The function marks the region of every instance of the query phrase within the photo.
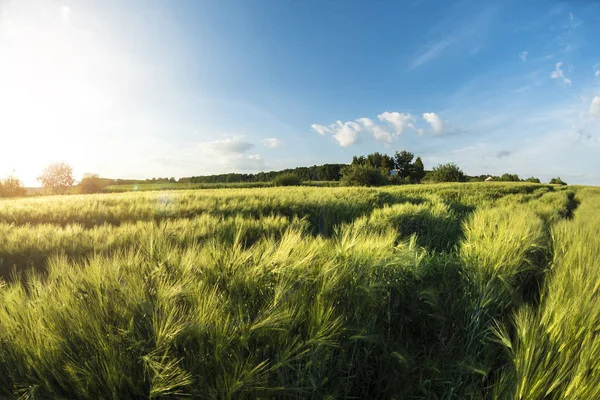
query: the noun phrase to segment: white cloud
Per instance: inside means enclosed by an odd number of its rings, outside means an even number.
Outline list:
[[[254,147],[252,143],[247,142],[243,140],[244,136],[242,135],[238,135],[226,139],[209,142],[205,143],[207,147],[216,152],[223,154],[241,154]]]
[[[266,168],[265,162],[261,154],[247,154],[247,151],[255,146],[251,143],[245,141],[243,135],[239,135],[220,140],[199,143],[194,147],[189,148],[179,154],[178,158],[185,165],[194,165],[201,170],[203,174],[217,173],[221,173],[239,170],[250,170],[255,171],[262,170]]]
[[[526,51],[519,53],[519,58],[526,62],[527,60],[528,52]]]
[[[347,147],[359,142],[358,134],[362,129],[361,125],[353,121],[343,122],[338,120],[337,122],[327,127],[322,125],[314,124],[311,125],[312,129],[321,135],[327,133],[331,133],[334,138],[343,147]]]
[[[281,145],[281,141],[279,139],[275,138],[265,138],[264,141],[264,145],[268,148],[276,148]]]
[[[385,121],[392,125],[395,128],[398,135],[402,134],[404,130],[408,127],[411,121],[414,121],[414,119],[410,113],[388,112],[387,111],[377,116],[380,121]]]
[[[414,125],[416,119],[409,113],[391,112],[385,111],[377,116],[380,121],[385,122],[384,125],[379,124],[373,120],[365,117],[359,118],[354,121],[343,122],[339,121],[333,124],[326,126],[315,124],[311,125],[312,129],[322,135],[330,132],[342,147],[347,147],[359,143],[360,139],[359,134],[364,133],[371,135],[378,141],[390,144],[402,134],[407,128],[413,130],[420,136],[424,135],[425,130]],[[425,113],[423,117],[432,127],[435,134],[439,134],[443,133],[445,126],[444,121],[438,118],[435,113]]]
[[[600,77],[600,69],[598,69],[597,71],[596,69],[595,75],[596,77]]]
[[[439,135],[439,134],[443,133],[444,129],[444,122],[434,113],[423,113],[423,119],[428,122],[431,126],[433,130],[434,133]]]
[[[374,138],[378,141],[384,142],[389,144],[401,134],[398,132],[392,132],[378,124],[377,124],[372,120],[368,118],[360,118],[356,120],[363,126],[363,130],[367,132],[372,134]]]
[[[572,81],[565,76],[563,71],[562,71],[561,67],[563,63],[562,62],[558,62],[555,66],[555,70],[550,75],[552,79],[556,79],[561,80],[567,85],[571,85]]]
[[[332,129],[334,133],[333,136],[338,142],[342,147],[348,147],[359,142],[358,134],[361,129],[361,127],[358,123],[351,121],[343,123],[340,121],[338,121],[334,124]]]
[[[312,124],[311,127],[312,129],[321,135],[323,135],[326,133],[332,133],[332,131],[328,128],[322,125],[314,124]]]
[[[355,121],[362,125],[362,130],[372,133],[375,139],[379,141],[382,141],[387,143],[391,143],[394,138],[392,134],[384,129],[369,118],[360,118]]]
[[[416,128],[414,124],[409,122],[407,126],[412,129],[420,136],[424,135],[425,132],[424,129],[420,128]]]
[[[589,112],[593,120],[597,119],[600,115],[600,96],[595,96],[592,101],[590,105]]]

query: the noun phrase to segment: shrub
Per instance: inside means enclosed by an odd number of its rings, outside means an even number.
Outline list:
[[[387,179],[381,170],[368,165],[359,165],[355,164],[344,167],[341,171],[341,182],[346,185],[353,186],[379,186],[387,184]]]
[[[525,180],[525,182],[536,183],[541,183],[540,179],[534,177],[530,177]]]
[[[80,182],[77,186],[77,192],[83,194],[87,194],[98,193],[102,192],[105,187],[110,183],[110,179],[104,179],[95,174],[85,174]]]
[[[454,163],[448,163],[439,165],[426,175],[426,180],[433,182],[466,182],[466,177],[462,170]]]
[[[10,176],[3,181],[0,181],[0,197],[21,197],[26,195],[27,190],[23,186],[20,180],[15,177]]]
[[[566,185],[568,184],[562,180],[560,177],[556,177],[558,178],[552,178],[549,183],[551,184]]]
[[[292,173],[285,173],[275,177],[272,182],[276,186],[297,186],[301,184],[301,180],[300,179],[296,174]]]

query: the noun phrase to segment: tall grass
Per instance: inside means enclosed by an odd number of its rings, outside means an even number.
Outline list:
[[[500,332],[500,336],[507,349],[511,362],[499,387],[498,397],[520,399],[591,399],[600,397],[600,338],[598,334],[600,315],[600,240],[598,233],[600,218],[597,212],[600,202],[600,192],[588,190],[580,192],[581,205],[577,210],[573,221],[564,220],[556,223],[552,230],[554,253],[551,272],[543,291],[539,308],[524,307],[515,314],[514,323],[516,330],[514,338],[505,332]]]
[[[346,188],[276,188],[134,193],[13,200],[0,203],[0,352],[0,397],[35,399],[58,398],[204,398],[209,399],[266,398],[497,399],[595,398],[599,395],[598,282],[598,218],[594,211],[600,204],[600,193],[594,190],[558,191],[539,184],[423,185],[376,189]]]

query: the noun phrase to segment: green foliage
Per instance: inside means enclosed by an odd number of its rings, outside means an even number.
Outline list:
[[[406,178],[410,176],[413,171],[413,166],[412,161],[414,157],[413,153],[408,152],[403,150],[403,151],[395,153],[394,158],[394,166],[398,171],[398,175],[402,178]]]
[[[275,178],[274,178],[272,182],[274,186],[297,186],[301,184],[301,181],[297,175],[292,173],[288,173],[279,175]]]
[[[105,187],[107,187],[112,181],[109,179],[100,178],[98,174],[84,174],[83,178],[77,186],[77,193],[86,194],[101,193]]]
[[[480,183],[390,186],[379,188],[324,188],[300,187],[79,195],[1,200],[0,209],[0,398],[348,398],[501,399],[595,399],[600,393],[600,342],[597,323],[600,318],[598,213],[599,189],[564,189],[532,183]]]
[[[0,182],[0,197],[22,197],[26,195],[27,191],[23,186],[20,180],[13,176],[9,176],[4,180]]]
[[[416,183],[420,183],[425,176],[425,172],[424,165],[420,157],[417,157],[412,167],[411,176],[414,182]]]
[[[539,183],[537,184],[541,183],[540,179],[533,177],[531,177],[524,180],[526,182],[535,183]]]
[[[563,186],[565,186],[568,184],[559,177],[556,178],[552,178],[549,183],[551,184],[555,184]]]
[[[341,171],[341,183],[350,186],[379,186],[387,184],[387,179],[381,169],[368,165],[358,164],[355,164],[345,167]]]
[[[51,164],[44,169],[41,175],[37,178],[44,188],[49,194],[65,194],[69,192],[74,183],[74,180],[71,166],[62,162]]]
[[[445,164],[441,164],[436,167],[426,176],[426,180],[433,182],[466,182],[466,176],[462,171],[456,164],[452,163]]]
[[[316,165],[308,167],[300,167],[278,171],[261,172],[254,174],[247,174],[233,173],[216,175],[185,177],[176,181],[181,184],[219,184],[230,183],[261,184],[264,186],[265,182],[270,182],[279,175],[292,173],[298,176],[301,181],[339,181],[341,168],[346,164],[326,164],[322,165]],[[165,181],[155,180],[137,181],[129,181],[117,180],[115,184],[132,184],[165,183]]]
[[[500,178],[501,181],[508,182],[519,182],[520,180],[519,176],[517,174],[513,174],[505,173]]]

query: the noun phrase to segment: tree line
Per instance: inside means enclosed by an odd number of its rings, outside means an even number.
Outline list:
[[[299,180],[304,181],[339,181],[341,177],[340,172],[342,168],[347,164],[324,164],[322,165],[315,165],[308,167],[299,167],[277,171],[261,172],[253,174],[232,173],[213,175],[185,177],[178,180],[179,183],[231,183],[264,182],[271,182],[279,176],[292,174],[296,175]]]
[[[270,182],[276,186],[298,185],[305,181],[339,181],[344,185],[365,186],[378,186],[392,184],[411,184],[445,182],[480,182],[490,179],[494,181],[542,183],[539,179],[534,177],[522,179],[516,174],[506,173],[500,176],[481,175],[475,176],[468,176],[454,163],[441,164],[427,171],[420,157],[415,157],[413,153],[403,150],[390,155],[377,152],[362,156],[354,156],[350,164],[324,164],[251,174],[234,173],[177,178],[154,178],[143,180],[101,178],[98,174],[84,174],[81,180],[76,183],[71,166],[63,162],[48,165],[37,179],[41,184],[46,194],[93,193],[103,192],[108,185],[155,183],[237,183]],[[0,197],[20,197],[27,195],[27,190],[19,179],[12,175],[0,181]],[[561,178],[557,177],[550,180],[550,184],[567,185]]]

